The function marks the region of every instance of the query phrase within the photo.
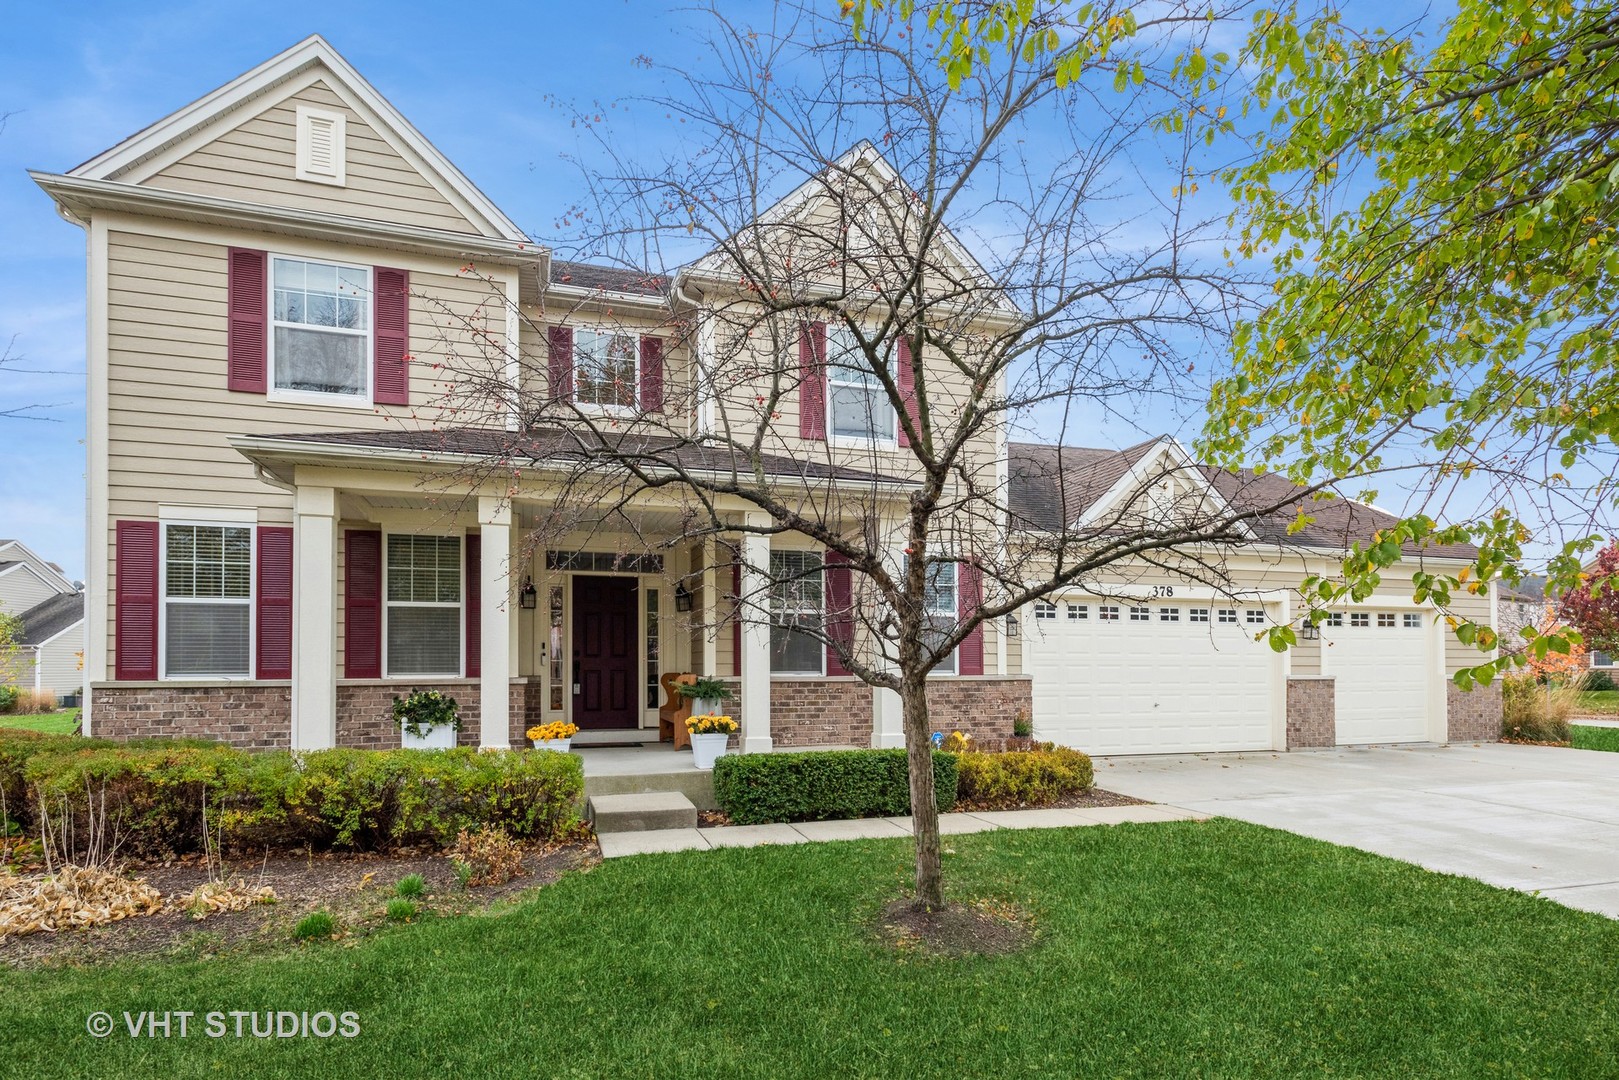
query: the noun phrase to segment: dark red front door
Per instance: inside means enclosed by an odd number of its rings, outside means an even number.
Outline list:
[[[622,577],[577,576],[573,578],[573,721],[583,729],[618,729],[639,727],[637,684],[638,663],[636,650],[637,620],[635,578]]]

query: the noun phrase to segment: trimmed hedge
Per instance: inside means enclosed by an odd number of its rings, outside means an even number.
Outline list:
[[[736,825],[904,815],[911,811],[907,757],[904,749],[815,751],[723,756],[714,765],[714,786],[717,803]],[[957,755],[935,752],[933,758],[936,803],[941,811],[951,809],[957,798]]]
[[[1095,784],[1092,760],[1080,751],[1048,744],[1036,750],[993,753],[968,752],[960,755],[958,797],[961,803],[980,809],[1005,809],[1047,805],[1087,792]]]
[[[328,750],[297,754],[284,751],[247,751],[217,744],[148,743],[138,746],[56,736],[54,747],[0,738],[0,782],[26,790],[26,816],[19,823],[37,829],[41,808],[73,816],[77,835],[86,835],[90,809],[105,806],[107,824],[117,824],[123,850],[135,854],[181,853],[202,847],[204,805],[209,830],[227,849],[300,848],[380,851],[404,847],[448,845],[461,830],[497,825],[516,838],[561,839],[578,833],[583,799],[582,768],[578,758],[549,751],[482,752],[475,750]]]

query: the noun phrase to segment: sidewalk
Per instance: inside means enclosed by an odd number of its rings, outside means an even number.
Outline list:
[[[862,819],[614,833],[597,837],[604,858],[691,850],[862,839],[911,837],[912,824],[909,816]],[[940,815],[940,833],[945,836],[1005,829],[1049,828],[1145,822],[1204,820],[1209,816],[1169,805],[1143,804],[1111,807],[956,813]]]

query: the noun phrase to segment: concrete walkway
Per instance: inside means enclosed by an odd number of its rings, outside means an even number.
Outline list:
[[[692,850],[879,838],[911,837],[911,820],[908,816],[849,820],[610,833],[597,837],[604,858]],[[942,836],[1005,829],[1045,828],[1204,819],[1207,815],[1173,806],[1153,805],[944,814],[939,821]]]
[[[1210,814],[1236,818],[1408,861],[1435,870],[1473,877],[1498,886],[1539,893],[1568,906],[1619,918],[1619,753],[1498,744],[1463,744],[1446,747],[1376,748],[1302,752],[1107,759],[1096,762],[1098,787]]]

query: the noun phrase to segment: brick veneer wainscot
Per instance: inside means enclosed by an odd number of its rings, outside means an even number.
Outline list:
[[[855,677],[830,677],[818,679],[773,679],[771,683],[771,732],[774,746],[784,748],[819,746],[870,746],[873,722],[872,689]]]
[[[1452,681],[1447,681],[1448,740],[1452,742],[1491,742],[1500,740],[1503,720],[1503,703],[1500,682],[1470,690],[1463,690]]]
[[[93,685],[90,689],[92,709],[92,733],[99,738],[122,739],[157,737],[184,737],[212,739],[249,749],[287,748],[290,744],[291,684],[287,681],[195,685],[143,684]]]
[[[1296,749],[1331,747],[1336,745],[1335,701],[1335,678],[1330,676],[1318,677],[1293,677],[1288,679],[1286,691],[1286,745],[1289,750]]]

